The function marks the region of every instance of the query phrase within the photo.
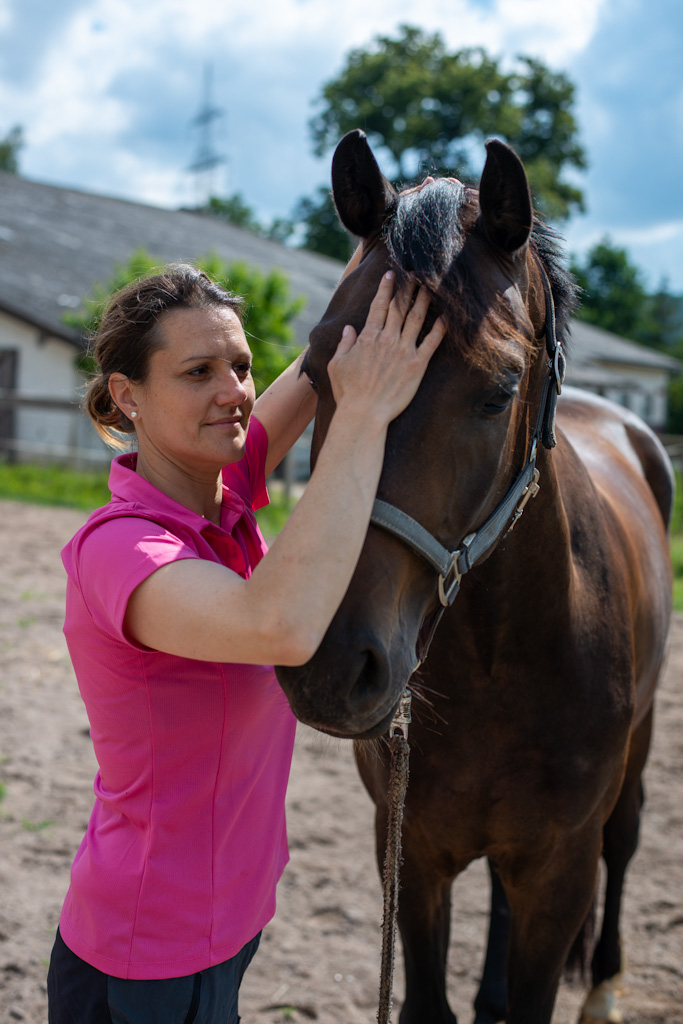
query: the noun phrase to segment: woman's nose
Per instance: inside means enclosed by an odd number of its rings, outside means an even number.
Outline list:
[[[219,390],[216,396],[217,404],[235,405],[239,405],[243,403],[249,395],[244,383],[233,369],[230,369],[221,380]]]

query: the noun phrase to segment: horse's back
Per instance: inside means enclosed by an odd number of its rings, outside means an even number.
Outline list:
[[[659,509],[665,528],[668,529],[673,505],[675,481],[671,463],[659,439],[645,422],[633,413],[614,403],[585,391],[566,387],[558,405],[558,423],[593,475],[599,479],[612,468],[615,456],[620,456],[628,461],[636,472],[644,477]]]
[[[672,510],[675,482],[670,460],[655,433],[636,415],[611,402],[588,393],[566,388],[558,405],[558,458],[568,462],[577,455],[596,490],[613,558],[619,563],[631,610],[636,662],[636,722],[641,719],[649,708],[665,651],[671,611],[672,576],[667,533]],[[571,481],[565,487],[565,504],[570,510],[576,507]]]

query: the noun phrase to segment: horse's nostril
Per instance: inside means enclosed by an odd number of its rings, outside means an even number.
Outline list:
[[[390,680],[390,673],[386,653],[369,647],[363,653],[363,665],[349,692],[349,704],[353,709],[355,713],[374,710],[385,701]]]

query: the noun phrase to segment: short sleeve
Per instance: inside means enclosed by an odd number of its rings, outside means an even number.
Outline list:
[[[257,510],[269,504],[269,497],[265,481],[265,467],[268,449],[268,438],[266,430],[257,418],[252,415],[249,426],[244,457],[236,463],[231,464],[223,469],[223,484],[238,494],[252,509]]]
[[[159,524],[140,517],[124,516],[107,521],[88,532],[79,545],[71,571],[85,606],[97,626],[119,639],[128,641],[123,632],[123,622],[129,598],[137,586],[160,567],[175,561],[200,557],[198,553],[184,541]]]

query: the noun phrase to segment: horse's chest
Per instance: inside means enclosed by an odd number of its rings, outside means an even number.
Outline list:
[[[627,682],[602,681],[601,698],[596,698],[595,686],[589,681],[563,677],[561,671],[542,679],[520,669],[496,680],[475,679],[462,672],[458,681],[454,677],[447,693],[435,698],[432,710],[417,711],[411,733],[411,777],[408,796],[409,811],[435,838],[440,836],[446,846],[459,848],[464,860],[486,851],[492,841],[502,835],[523,842],[550,829],[574,830],[600,803],[609,804],[615,779],[619,779],[626,751],[631,708],[625,693]],[[436,679],[425,683],[439,693]]]

